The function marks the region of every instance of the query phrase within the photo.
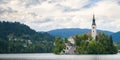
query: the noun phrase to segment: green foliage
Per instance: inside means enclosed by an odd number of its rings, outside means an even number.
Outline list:
[[[0,38],[0,53],[5,52],[6,52],[8,48],[7,49],[8,45],[8,42],[4,40],[3,42],[3,39]]]
[[[60,52],[65,48],[64,41],[63,43],[64,39],[60,38],[55,38],[55,42],[54,51],[55,54],[60,54]]]
[[[99,34],[96,38],[96,40],[92,40],[91,37],[84,34],[82,35],[76,35],[75,38],[77,49],[76,47],[76,52],[80,54],[116,54],[118,52],[116,47],[115,47],[113,43],[112,38],[111,36],[108,36],[103,33],[99,33]]]
[[[88,55],[89,54],[102,54],[104,51],[103,45],[100,43],[94,40],[91,40],[88,45],[87,48]]]
[[[64,38],[64,43],[68,43],[68,39],[66,38]]]
[[[0,53],[42,53],[53,52],[53,43],[54,37],[51,36],[47,33],[41,32],[37,32],[31,29],[27,26],[23,24],[21,24],[18,22],[13,22],[15,23],[11,22],[6,22],[2,21],[4,22],[0,22]]]
[[[99,33],[99,34],[96,38],[96,40],[93,40],[90,35],[85,34],[79,35],[74,36],[74,38],[76,45],[75,44],[76,48],[76,51],[75,52],[79,54],[116,54],[118,51],[116,47],[117,46],[114,46],[112,39],[112,37],[110,36],[108,36],[103,33]],[[60,53],[64,48],[64,43],[67,43],[65,42],[70,43],[66,40],[68,39],[56,38],[55,40],[55,44],[54,53],[59,54],[60,54]]]
[[[120,42],[116,42],[114,43],[115,45],[118,49],[119,51],[120,49]]]
[[[100,33],[98,39],[99,37],[98,41],[102,44],[105,49],[104,54],[114,54],[118,52],[116,47],[115,47],[113,43],[112,36],[108,36],[103,33]]]

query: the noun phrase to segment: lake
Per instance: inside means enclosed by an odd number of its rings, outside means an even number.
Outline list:
[[[31,53],[29,54],[0,54],[0,60],[120,60],[120,54],[106,55],[56,55],[52,53],[37,53],[39,54],[35,53]]]

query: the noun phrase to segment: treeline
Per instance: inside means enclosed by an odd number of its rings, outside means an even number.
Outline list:
[[[62,52],[64,48],[65,50],[65,42],[68,40],[64,39],[60,38],[61,37],[57,37],[55,38],[54,47],[54,53],[56,54],[60,54],[61,52],[61,50]]]
[[[114,43],[118,49],[119,51],[120,49],[120,42],[114,42]]]
[[[74,38],[76,48],[75,53],[78,54],[114,54],[118,53],[118,49],[116,47],[113,43],[112,38],[111,36],[108,36],[103,33],[99,33],[97,37],[96,36],[96,40],[93,40],[91,36],[86,34],[79,35],[75,35]],[[56,54],[60,54],[61,52],[61,50],[62,52],[65,47],[65,43],[66,39],[64,38],[57,38],[55,39],[54,52]]]
[[[37,32],[31,29],[27,26],[24,24],[22,24],[18,22],[7,22],[3,21],[1,22],[0,23],[0,53],[42,53],[53,52],[53,45],[54,37],[50,35],[47,33],[41,32]]]
[[[103,33],[99,33],[99,34],[96,38],[96,40],[93,40],[90,36],[85,34],[81,35],[76,35],[75,38],[77,49],[76,47],[76,52],[80,54],[116,54],[118,51],[116,47],[115,47],[113,43],[112,38],[111,36],[108,36]]]

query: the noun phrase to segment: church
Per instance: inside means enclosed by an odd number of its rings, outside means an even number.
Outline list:
[[[60,53],[61,54],[75,54],[74,50],[75,51],[76,50],[75,41],[74,37],[76,36],[71,36],[73,37],[69,37],[68,40],[72,45],[68,44],[70,43],[65,43],[66,48],[62,51],[65,51]],[[92,26],[91,31],[91,32],[87,34],[91,36],[93,40],[95,40],[97,35],[97,31],[96,26],[95,17],[93,13],[92,25],[91,28]]]
[[[110,37],[106,37],[106,36],[104,33],[103,36],[101,35],[100,34],[100,33],[97,32],[97,28],[95,19],[95,15],[93,13],[93,19],[92,17],[91,21],[92,19],[91,30],[88,34],[84,34],[73,36],[72,36],[67,39],[68,41],[64,43],[65,48],[63,48],[63,50],[59,53],[62,54],[106,54],[106,52],[110,54],[114,54],[117,53],[117,49],[115,49],[116,48],[112,45],[112,43],[113,45],[112,40]],[[110,49],[112,48],[108,48],[110,47],[114,48],[114,49],[113,48],[114,52]],[[96,40],[101,40],[99,41],[94,41]],[[101,43],[104,41],[106,43]],[[108,45],[108,42],[112,42],[110,43]],[[107,52],[106,49],[109,49]],[[106,46],[106,47],[103,46],[107,45]],[[98,35],[99,35],[100,35],[99,37]],[[97,37],[99,38],[96,38]]]
[[[91,35],[94,40],[96,39],[97,33],[96,27],[95,18],[94,13],[93,15],[93,19],[92,24]]]
[[[97,30],[97,28],[95,20],[95,15],[93,13],[93,16],[91,28],[91,32],[90,32],[86,34],[91,36],[93,40],[95,40],[97,35],[98,35]]]

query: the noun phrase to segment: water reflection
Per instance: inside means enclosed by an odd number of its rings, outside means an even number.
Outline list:
[[[57,55],[50,53],[45,53],[43,54],[0,54],[0,60],[120,60],[120,56],[119,58],[120,54],[108,55]]]

